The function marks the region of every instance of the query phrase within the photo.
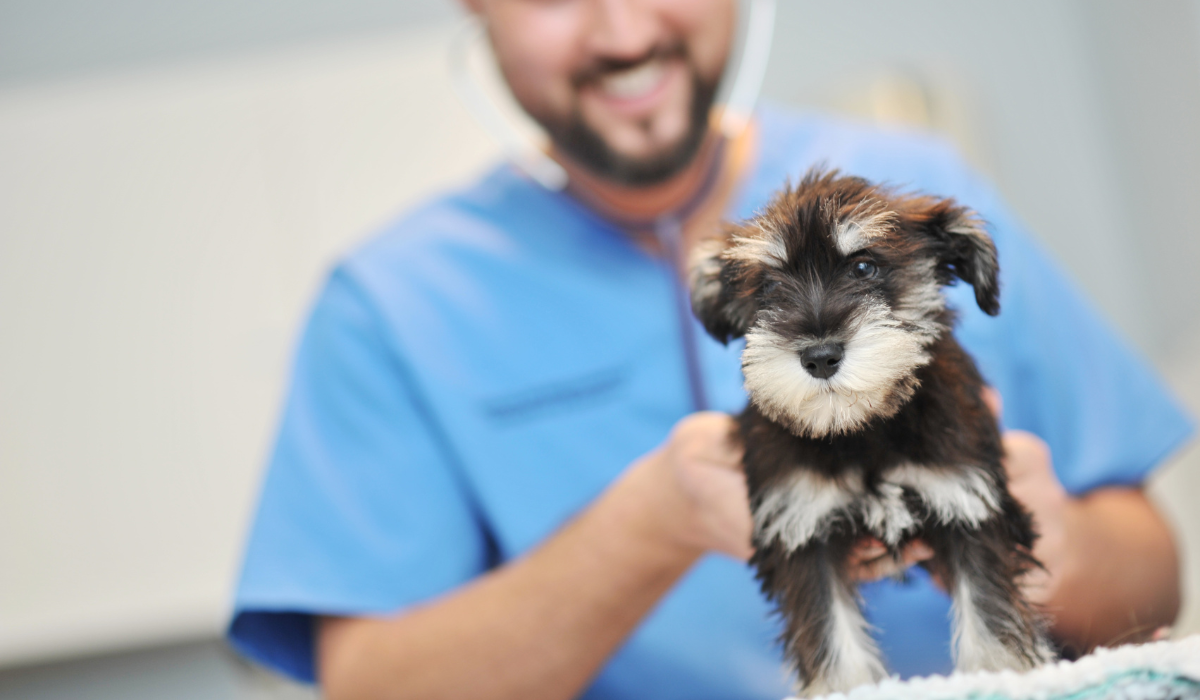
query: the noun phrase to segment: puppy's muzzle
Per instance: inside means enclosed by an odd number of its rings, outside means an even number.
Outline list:
[[[837,373],[845,353],[843,343],[828,342],[817,345],[804,350],[801,354],[801,360],[804,367],[811,376],[820,379],[828,379]]]

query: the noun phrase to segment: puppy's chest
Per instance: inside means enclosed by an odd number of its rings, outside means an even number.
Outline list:
[[[955,525],[973,529],[1000,510],[1000,493],[994,468],[983,455],[948,460],[918,441],[885,432],[847,440],[811,440],[767,430],[747,430],[746,467],[759,546],[778,542],[790,551],[837,534],[871,534],[892,547],[930,527]]]

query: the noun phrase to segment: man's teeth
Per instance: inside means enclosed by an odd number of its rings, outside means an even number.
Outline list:
[[[644,63],[634,68],[607,75],[600,82],[601,89],[613,97],[625,99],[639,97],[649,92],[659,84],[665,72],[665,66],[661,60],[653,60]]]

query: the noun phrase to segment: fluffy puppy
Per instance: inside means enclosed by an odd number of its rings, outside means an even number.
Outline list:
[[[1026,669],[1053,658],[1039,617],[1022,597],[1016,580],[1037,563],[1029,552],[1035,537],[1029,516],[1008,492],[998,426],[981,397],[984,384],[975,364],[951,335],[954,318],[941,290],[956,279],[972,284],[976,302],[988,315],[999,313],[997,253],[979,218],[952,200],[901,193],[833,172],[814,171],[776,196],[762,213],[724,238],[699,245],[691,266],[692,307],[709,332],[724,343],[744,335],[743,370],[750,403],[739,418],[755,528],[753,562],[765,594],[776,603],[786,625],[782,641],[805,694],[842,691],[886,676],[845,564],[856,542],[866,534],[880,539],[896,557],[907,542],[920,537],[936,552],[928,566],[953,595],[955,659],[960,670]]]

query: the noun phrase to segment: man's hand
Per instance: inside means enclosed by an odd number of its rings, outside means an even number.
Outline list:
[[[1068,544],[1068,513],[1073,501],[1054,472],[1049,449],[1045,442],[1035,435],[1024,431],[1010,430],[1002,435],[1005,454],[1004,464],[1008,477],[1010,494],[1032,514],[1035,533],[1039,535],[1032,552],[1045,568],[1031,570],[1023,584],[1027,598],[1035,604],[1044,605],[1053,600],[1071,563],[1070,556],[1072,551]]]
[[[872,537],[864,537],[858,543],[850,558],[849,564],[851,579],[860,582],[872,581],[899,574],[911,566],[930,559],[934,556],[933,550],[922,540],[915,540],[904,546],[899,559],[894,558],[883,543]]]
[[[666,443],[634,467],[656,471],[656,481],[663,494],[664,512],[663,527],[668,537],[680,546],[700,552],[719,552],[740,560],[747,560],[753,552],[751,541],[753,523],[749,508],[747,485],[742,466],[743,450],[737,435],[737,423],[730,415],[706,411],[686,417],[676,425]],[[910,543],[903,551],[899,560],[892,557],[882,543],[872,537],[864,537],[847,562],[852,578],[859,581],[869,581],[892,575],[933,556],[932,550],[922,541]]]
[[[1083,652],[1098,644],[1110,645],[1146,638],[1173,620],[1179,605],[1178,561],[1168,525],[1139,488],[1100,488],[1078,498],[1069,495],[1055,474],[1049,448],[1043,440],[1028,432],[1011,430],[1004,433],[1005,465],[1011,494],[1031,513],[1038,537],[1032,552],[1046,569],[1031,571],[1023,585],[1028,598],[1052,615],[1055,637]],[[988,387],[983,397],[998,418],[1003,408],[999,394]]]
[[[669,536],[683,546],[703,552],[716,551],[744,561],[752,555],[751,536],[753,525],[749,510],[747,484],[742,468],[743,449],[736,437],[737,424],[730,415],[714,412],[704,412],[688,416],[677,423],[666,442],[637,466],[654,470],[661,490],[665,519],[663,523]]]
[[[1002,440],[1005,454],[1004,465],[1007,474],[1009,491],[1017,501],[1031,513],[1035,531],[1039,536],[1034,545],[1033,554],[1045,568],[1031,571],[1023,585],[1027,599],[1036,604],[1045,605],[1054,598],[1068,565],[1070,551],[1067,540],[1067,521],[1071,498],[1055,474],[1048,445],[1039,437],[1026,431],[1010,430],[1003,433]],[[984,387],[983,399],[998,420],[1003,416],[1003,398],[993,387]]]

